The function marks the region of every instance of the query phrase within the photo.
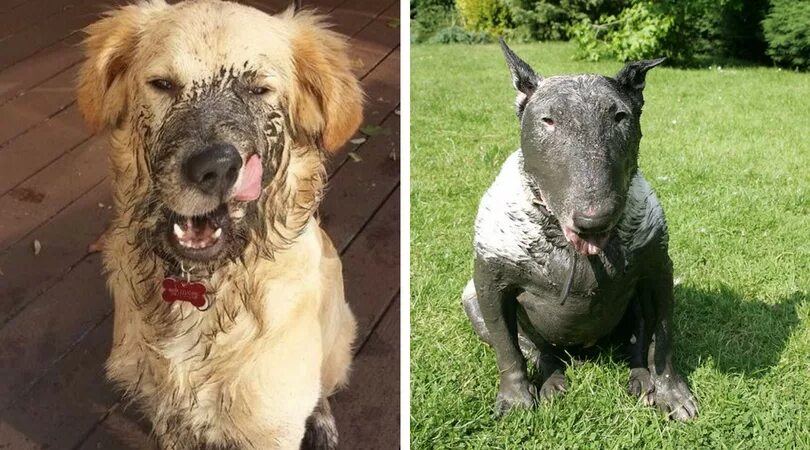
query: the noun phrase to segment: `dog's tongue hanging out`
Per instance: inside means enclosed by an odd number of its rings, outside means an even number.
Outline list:
[[[576,251],[581,254],[590,256],[595,255],[602,251],[607,244],[609,237],[608,233],[604,233],[595,235],[580,235],[567,227],[563,226],[563,231],[566,238],[572,245]]]
[[[234,199],[238,201],[252,201],[257,199],[261,195],[262,165],[260,157],[254,154],[250,157],[245,165],[241,179],[234,192]]]

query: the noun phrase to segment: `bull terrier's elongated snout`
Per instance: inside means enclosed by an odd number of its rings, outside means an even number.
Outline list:
[[[614,216],[614,211],[612,207],[604,207],[602,208],[589,208],[584,211],[575,211],[572,216],[573,224],[577,232],[584,233],[602,233],[609,230]]]
[[[215,143],[191,155],[183,164],[183,170],[186,177],[195,187],[205,194],[223,197],[228,190],[232,187],[238,177],[242,163],[242,159],[239,153],[233,145],[221,143]]]

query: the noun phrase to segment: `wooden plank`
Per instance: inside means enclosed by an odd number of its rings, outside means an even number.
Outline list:
[[[0,148],[7,146],[10,140],[28,131],[41,122],[73,104],[75,100],[75,80],[78,67],[74,65],[52,78],[28,91],[24,94],[0,106],[0,116],[5,118],[0,124]]]
[[[393,3],[399,3],[399,0],[390,0],[386,1],[374,0],[348,0],[339,7],[343,10],[354,11],[362,13],[369,17],[377,17]]]
[[[400,1],[390,3],[392,4],[378,16],[385,21],[389,26],[392,24],[392,20],[399,24],[400,16]]]
[[[65,39],[43,49],[31,57],[0,71],[0,106],[21,95],[27,90],[38,85],[69,67],[79,62],[82,58],[81,50],[78,46],[81,40],[80,34],[74,34]]]
[[[23,4],[27,0],[5,0],[0,6],[0,13],[5,13],[8,11],[12,11],[16,8]]]
[[[119,402],[109,413],[101,423],[93,430],[85,441],[80,444],[78,450],[114,449],[119,450],[157,450],[156,444],[150,437],[150,426],[144,419],[140,418],[135,411],[121,411]]]
[[[390,300],[399,291],[400,233],[400,189],[397,188],[377,212],[365,228],[352,242],[342,257],[344,269],[346,297],[358,321],[358,340],[369,333],[372,325],[376,323]]]
[[[88,129],[84,126],[78,109],[73,105],[16,139],[0,150],[0,166],[4,175],[0,178],[0,197],[4,194],[45,167],[52,163],[66,152],[81,144],[92,136]]]
[[[71,0],[29,0],[13,10],[6,13],[0,14],[0,43],[16,32],[30,26],[40,22],[56,13],[64,12],[75,6]]]
[[[354,361],[353,370],[348,389],[340,392],[335,396],[332,404],[339,432],[339,448],[344,449],[394,449],[399,447],[400,425],[400,353],[401,349],[400,330],[400,302],[397,296]]]
[[[4,433],[0,430],[0,448],[18,449],[73,448],[66,443],[79,441],[87,431],[118,397],[106,383],[102,361],[109,350],[109,337],[112,333],[112,320],[106,320],[92,331],[81,348],[69,354],[62,362],[62,367],[74,370],[62,370],[59,378],[49,383],[41,383],[26,396],[3,411],[2,416],[3,425],[14,429],[16,433]]]
[[[0,69],[3,69],[24,59],[78,31],[92,22],[104,11],[109,9],[116,4],[126,3],[126,0],[111,0],[104,6],[96,4],[95,0],[82,0],[74,7],[64,13],[55,15],[16,34],[5,40],[0,47]]]
[[[374,20],[350,40],[351,56],[355,64],[355,73],[361,77],[370,71],[386,57],[390,53],[399,46],[399,31],[387,25],[384,21],[378,20]]]
[[[74,202],[61,213],[31,232],[29,236],[0,255],[0,267],[4,274],[0,279],[0,328],[28,305],[65,277],[78,262],[86,256],[87,245],[95,240],[105,229],[112,215],[109,189],[106,182],[102,182]],[[40,241],[42,248],[40,255],[34,255],[33,244],[34,239]]]
[[[358,161],[352,159],[342,166],[331,181],[332,185],[320,210],[321,224],[336,241],[347,245],[361,229],[362,224],[368,220],[369,214],[389,196],[399,183],[399,117],[393,115],[383,123],[382,129],[386,133],[369,138],[368,142],[356,150]]]
[[[62,156],[53,163],[8,193],[0,197],[0,217],[4,217],[0,224],[0,253],[27,235],[40,224],[54,216],[66,206],[96,185],[105,177],[107,162],[104,152],[105,143],[101,137],[94,137]]]
[[[55,285],[0,330],[0,407],[7,406],[12,401],[33,397],[26,392],[52,365],[69,353],[82,340],[80,349],[92,344],[92,340],[81,339],[112,313],[112,303],[107,299],[106,288],[101,275],[101,265],[97,256],[85,259],[61,282]],[[37,383],[40,389],[60,383],[66,377],[71,377],[81,370],[89,371],[98,369],[103,363],[100,358],[83,370],[75,367],[70,370],[60,370],[48,383]],[[53,404],[59,403],[53,398]],[[109,339],[109,332],[104,335]]]

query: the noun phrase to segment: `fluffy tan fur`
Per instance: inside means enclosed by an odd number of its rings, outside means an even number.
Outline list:
[[[345,39],[326,29],[317,14],[286,12],[274,17],[241,5],[208,1],[190,2],[170,6],[160,0],[119,8],[88,28],[85,46],[88,59],[81,68],[78,85],[78,102],[85,119],[96,130],[109,133],[114,199],[117,213],[103,249],[104,264],[115,305],[113,346],[107,364],[108,375],[152,422],[157,443],[165,449],[199,448],[205,445],[251,449],[298,448],[305,433],[305,423],[318,403],[347,382],[356,323],[344,299],[340,259],[313,216],[323,191],[323,150],[336,150],[353,134],[362,119],[362,93],[348,66]],[[155,255],[140,261],[133,257],[139,230],[155,225],[140,222],[130,204],[150,191],[148,157],[135,113],[140,105],[148,104],[157,124],[169,107],[143,87],[145,78],[160,68],[181,79],[205,76],[222,65],[241,64],[245,59],[265,68],[279,102],[287,106],[292,132],[286,139],[289,150],[284,191],[271,184],[265,189],[267,207],[288,208],[283,222],[266,223],[270,236],[253,233],[241,262],[229,262],[213,271],[206,280],[211,308],[201,312],[187,302],[164,303],[158,288],[165,274],[160,260]],[[267,255],[267,241],[275,238],[284,242]]]

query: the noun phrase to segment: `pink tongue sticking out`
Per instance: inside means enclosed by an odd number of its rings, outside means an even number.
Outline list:
[[[570,242],[577,252],[584,255],[595,255],[602,251],[608,242],[609,234],[607,233],[589,236],[580,235],[566,227],[562,227],[566,238]]]
[[[241,179],[235,189],[233,198],[238,201],[250,201],[255,200],[261,195],[262,167],[260,156],[253,154],[248,160],[244,167]]]

